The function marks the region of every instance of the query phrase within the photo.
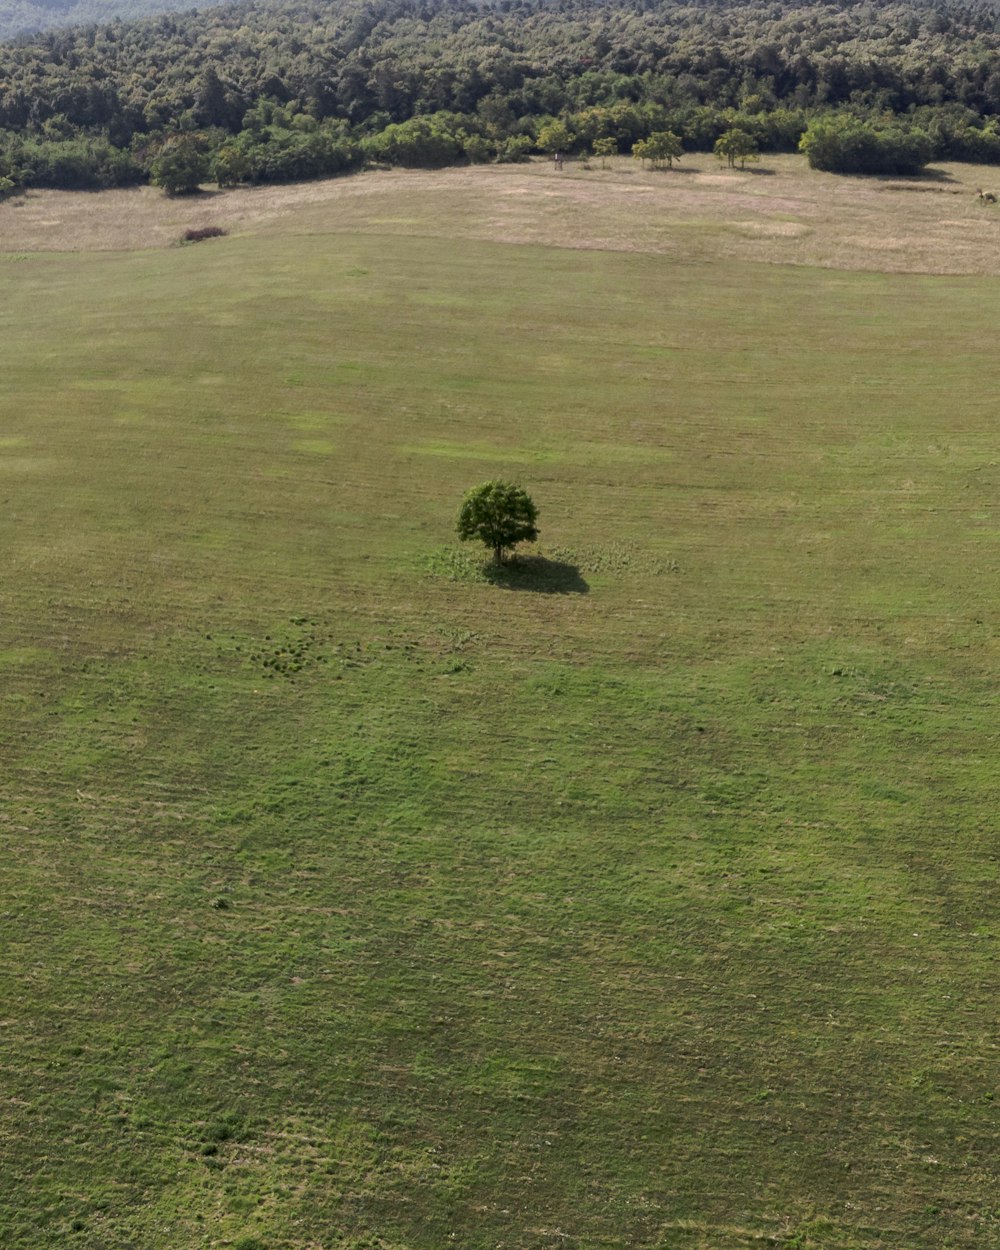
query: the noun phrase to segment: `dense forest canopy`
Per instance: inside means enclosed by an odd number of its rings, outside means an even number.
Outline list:
[[[762,148],[794,150],[812,119],[835,111],[869,127],[919,133],[926,155],[1000,161],[1000,8],[990,3],[807,4],[753,3],[670,4],[657,0],[505,0],[485,5],[456,0],[337,0],[260,0],[138,21],[53,31],[0,46],[0,176],[17,185],[105,185],[146,177],[159,150],[183,137],[189,153],[199,147],[209,167],[222,148],[224,179],[265,181],[335,172],[369,159],[440,165],[455,160],[514,159],[539,147],[539,132],[554,117],[566,123],[571,151],[610,136],[622,152],[654,132],[675,132],[688,148],[706,148],[734,125],[752,134]]]

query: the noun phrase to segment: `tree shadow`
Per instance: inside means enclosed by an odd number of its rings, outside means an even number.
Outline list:
[[[581,575],[577,566],[563,561],[552,560],[542,556],[515,556],[503,564],[487,563],[482,567],[482,575],[490,584],[506,590],[525,591],[546,594],[589,594],[589,585]]]
[[[960,181],[947,171],[933,167],[927,167],[917,172],[896,174],[868,173],[857,172],[839,176],[849,177],[886,184],[893,183],[911,186],[918,186],[922,184],[954,184]]]
[[[208,184],[172,192],[164,191],[165,196],[170,200],[178,202],[202,202],[225,196],[226,188],[221,188],[213,184]],[[97,190],[96,194],[101,193]]]
[[[915,181],[946,183],[956,183],[958,180],[950,173],[946,170],[928,166],[918,174],[909,176]]]

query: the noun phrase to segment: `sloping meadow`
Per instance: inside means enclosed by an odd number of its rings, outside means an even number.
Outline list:
[[[621,1246],[721,1250],[763,1244],[841,1248],[983,1246],[1000,1238],[996,1200],[997,723],[995,285],[988,280],[833,272],[380,235],[225,240],[161,252],[26,258],[5,266],[0,451],[3,892],[0,1225],[8,1250],[66,1247],[412,1250]],[[541,543],[501,577],[453,537],[462,492],[495,475],[520,480],[540,507]]]

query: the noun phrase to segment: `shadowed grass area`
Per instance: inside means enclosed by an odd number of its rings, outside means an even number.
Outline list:
[[[4,1246],[412,1250],[625,1246],[664,1250],[955,1248],[996,1242],[997,711],[995,348],[995,283],[344,235],[243,240],[156,253],[28,258],[6,270],[0,483],[0,673],[3,679],[2,884],[0,1224]],[[488,475],[520,478],[539,506],[541,542],[492,580],[452,536],[462,492]]]
[[[541,556],[531,556],[515,555],[503,564],[488,563],[483,566],[482,575],[492,586],[510,590],[526,590],[538,593],[583,594],[588,592],[589,586],[574,564]]]
[[[487,584],[499,589],[528,591],[544,594],[587,594],[590,588],[577,563],[570,559],[557,559],[541,554],[513,554],[502,564],[467,551],[444,548],[430,555],[426,564],[428,571],[434,575],[458,582]]]

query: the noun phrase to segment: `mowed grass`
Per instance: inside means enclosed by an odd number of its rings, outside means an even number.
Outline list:
[[[218,242],[154,253],[30,257],[4,266],[0,448],[0,667],[3,677],[0,1238],[4,1247],[281,1250],[526,1250],[554,1246],[721,1250],[763,1245],[861,1250],[987,1246],[1000,1241],[997,1189],[997,545],[996,282],[866,274],[344,233]],[[479,578],[451,534],[461,492],[497,473],[518,477],[540,504],[542,543],[533,563],[498,584]]]
[[[167,197],[151,186],[104,192],[98,197],[38,189],[0,204],[0,250],[21,255],[42,251],[130,250],[174,245],[189,230],[217,228],[230,233],[285,237],[361,233],[633,253],[697,262],[762,262],[859,271],[979,276],[1000,276],[1000,207],[980,198],[978,189],[997,195],[1000,179],[995,167],[943,162],[918,177],[844,177],[810,170],[803,156],[768,154],[748,170],[728,170],[711,154],[687,153],[671,171],[644,169],[630,156],[615,157],[606,164],[573,160],[559,173],[545,157],[524,164],[423,170],[379,169],[348,177],[288,185],[204,191],[195,196]]]

